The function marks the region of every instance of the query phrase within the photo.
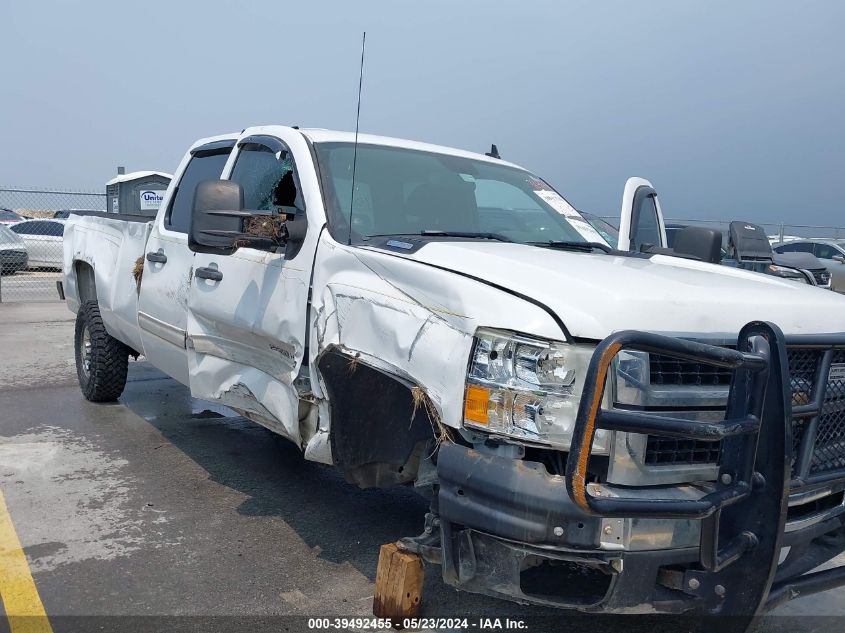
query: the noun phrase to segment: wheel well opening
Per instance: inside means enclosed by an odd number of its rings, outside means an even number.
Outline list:
[[[364,363],[358,357],[336,348],[329,348],[319,357],[318,366],[329,395],[331,416],[330,439],[333,461],[344,470],[347,479],[361,487],[383,487],[413,481],[416,477],[420,462],[433,450],[441,434],[441,425],[436,411],[420,388]]]
[[[95,276],[93,267],[89,264],[81,261],[75,261],[74,267],[76,278],[77,288],[80,304],[90,300],[97,301],[96,284]]]

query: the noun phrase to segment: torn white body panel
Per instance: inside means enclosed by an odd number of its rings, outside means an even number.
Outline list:
[[[195,353],[190,356],[189,366],[192,396],[225,405],[254,421],[298,444],[301,442],[298,413],[298,399],[285,384],[259,369],[214,355]]]
[[[513,330],[531,329],[551,338],[563,339],[563,334],[552,318],[539,307],[477,281],[434,268],[421,267],[414,262],[376,251],[338,245],[326,235],[320,245],[316,262],[312,305],[313,323],[310,334],[312,383],[318,396],[326,397],[318,386],[315,361],[320,352],[332,345],[339,345],[352,355],[361,355],[362,360],[413,385],[421,386],[436,406],[444,424],[459,428],[462,418],[463,391],[468,360],[475,330],[482,324]]]
[[[304,356],[307,310],[312,265],[324,218],[320,201],[319,184],[309,150],[301,134],[289,128],[271,126],[247,129],[246,136],[270,135],[284,142],[291,151],[299,171],[299,181],[310,227],[302,246],[296,256],[288,257],[284,248],[269,252],[247,247],[241,248],[231,255],[195,253],[192,264],[193,269],[209,268],[221,273],[221,280],[204,279],[194,276],[189,288],[187,302],[187,353],[189,365],[189,383],[193,397],[216,400],[237,410],[243,410],[244,396],[265,409],[255,419],[301,446],[311,438],[316,428],[316,416],[305,416],[306,428],[300,431],[300,401],[304,395],[295,384]],[[229,177],[240,150],[236,148],[224,168],[223,177]],[[236,382],[243,388],[234,391],[229,387]],[[269,413],[272,423],[261,421]]]

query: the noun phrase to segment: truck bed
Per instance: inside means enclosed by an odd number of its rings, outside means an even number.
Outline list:
[[[152,218],[140,216],[118,216],[110,214],[87,214],[83,216],[72,214],[65,225],[63,266],[65,279],[64,287],[67,305],[72,312],[77,312],[81,303],[94,297],[90,281],[96,280],[96,294],[102,318],[110,334],[122,341],[137,351],[142,352],[141,338],[137,320],[137,308],[138,292],[134,275],[136,262],[144,256],[145,245],[152,226]]]

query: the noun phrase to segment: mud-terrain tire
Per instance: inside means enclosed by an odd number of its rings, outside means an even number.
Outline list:
[[[126,383],[130,350],[127,346],[107,333],[96,301],[86,301],[80,308],[76,318],[74,343],[77,374],[82,393],[86,399],[92,402],[110,402],[116,400],[122,393]]]

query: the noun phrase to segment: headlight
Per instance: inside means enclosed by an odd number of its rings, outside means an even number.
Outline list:
[[[772,264],[768,266],[768,270],[772,275],[791,281],[803,283],[809,283],[804,274],[794,269]]]
[[[465,393],[464,426],[565,449],[569,448],[583,386],[584,379],[594,348],[585,346],[540,340],[505,331],[479,329],[476,335]],[[607,453],[609,432],[600,429],[595,435],[593,453]]]

